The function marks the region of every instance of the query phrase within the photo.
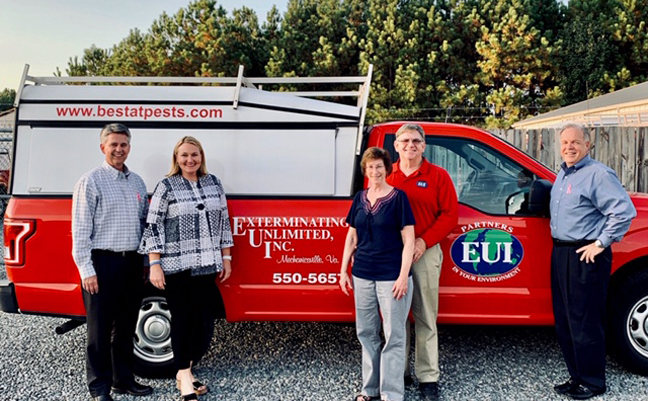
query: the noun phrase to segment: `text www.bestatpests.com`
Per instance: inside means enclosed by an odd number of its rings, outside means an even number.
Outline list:
[[[98,105],[90,107],[56,107],[58,117],[116,117],[139,118],[146,120],[150,118],[189,118],[208,119],[223,118],[223,110],[219,108],[185,108],[176,106],[168,107],[127,106],[109,107]]]

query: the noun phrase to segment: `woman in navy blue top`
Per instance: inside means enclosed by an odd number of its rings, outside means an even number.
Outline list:
[[[369,187],[356,195],[346,220],[350,226],[346,239],[341,268],[340,285],[343,292],[348,296],[350,288],[354,290],[357,335],[362,347],[363,384],[361,393],[353,399],[359,401],[379,400],[402,401],[404,396],[404,383],[406,331],[405,326],[412,298],[410,270],[414,248],[414,218],[406,193],[387,184],[385,180],[392,170],[392,164],[388,152],[375,146],[366,150],[361,161],[361,168],[369,183]],[[380,349],[381,314],[385,345]],[[348,274],[348,268],[353,255],[352,281]]]

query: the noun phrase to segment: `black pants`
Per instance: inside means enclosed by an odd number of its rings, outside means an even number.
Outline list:
[[[605,328],[606,298],[611,269],[612,253],[609,247],[595,257],[594,263],[581,262],[576,250],[593,241],[586,241],[580,244],[570,245],[553,243],[551,283],[553,306],[557,336],[570,376],[575,380],[593,390],[603,389],[605,385],[605,362],[606,358],[605,341]]]
[[[174,362],[177,369],[182,370],[190,367],[190,363],[198,361],[204,351],[205,333],[210,331],[206,331],[205,325],[214,325],[214,295],[217,290],[215,282],[216,274],[191,276],[191,271],[187,270],[165,276],[166,288],[165,293],[171,315],[171,342],[174,355]]]
[[[110,393],[112,384],[127,385],[133,381],[132,365],[133,359],[133,337],[143,290],[143,258],[135,252],[120,253],[92,250],[92,260],[97,276],[99,289],[98,293],[92,295],[84,290],[83,295],[87,316],[87,340],[86,361],[87,379],[89,391],[92,397]]]

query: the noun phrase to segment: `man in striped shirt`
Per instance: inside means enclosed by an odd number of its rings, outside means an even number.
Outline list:
[[[130,130],[122,124],[108,124],[102,130],[100,136],[100,148],[106,160],[98,167],[84,174],[76,184],[73,195],[72,215],[73,257],[80,273],[87,318],[87,339],[86,362],[88,388],[93,400],[102,401],[112,401],[111,390],[117,394],[146,395],[152,392],[152,387],[139,384],[134,380],[132,369],[133,351],[133,337],[142,295],[144,277],[142,256],[137,253],[148,208],[147,189],[141,177],[129,170],[124,163],[130,151]]]

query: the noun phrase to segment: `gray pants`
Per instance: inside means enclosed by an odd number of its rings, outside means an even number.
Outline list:
[[[380,395],[383,400],[402,401],[405,393],[403,378],[405,367],[405,325],[412,299],[413,279],[409,277],[407,294],[400,300],[395,299],[391,290],[396,281],[374,281],[353,277],[356,315],[356,326],[357,336],[362,346],[362,365],[363,383],[361,393],[372,397]],[[381,343],[380,333],[381,321],[381,313],[385,342],[384,348],[380,349]]]

